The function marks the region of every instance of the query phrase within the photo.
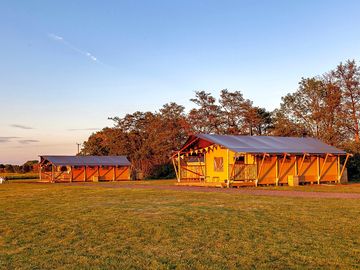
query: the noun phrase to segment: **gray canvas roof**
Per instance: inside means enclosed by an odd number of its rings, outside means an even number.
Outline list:
[[[124,156],[61,156],[55,155],[57,156],[50,155],[52,156],[39,156],[42,158],[48,161],[57,166],[64,166],[68,165],[73,166],[129,166],[130,164],[129,160]]]
[[[262,136],[246,136],[224,135],[204,134],[194,135],[199,138],[225,147],[235,152],[254,153],[284,153],[301,154],[305,153],[312,154],[346,154],[346,152],[324,143],[318,139],[310,138],[288,137]]]

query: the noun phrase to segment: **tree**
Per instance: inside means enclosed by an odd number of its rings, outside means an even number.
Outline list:
[[[84,144],[81,154],[106,155],[126,155],[132,163],[133,170],[141,172],[148,178],[154,175],[173,174],[173,170],[170,163],[170,155],[184,143],[188,135],[188,126],[184,111],[184,107],[175,103],[170,103],[164,105],[159,112],[154,113],[150,112],[136,112],[132,114],[127,114],[124,118],[116,117],[110,118],[114,123],[114,127],[105,129],[92,135]]]
[[[5,172],[10,173],[14,173],[15,172],[14,167],[10,164],[6,164],[5,167]]]
[[[338,118],[341,113],[341,95],[338,87],[324,77],[315,77],[311,78],[302,78],[297,91],[282,98],[282,102],[279,109],[274,111],[275,121],[273,134],[277,135],[298,136],[312,136],[323,140],[331,144],[336,144],[343,135],[340,131]]]
[[[360,66],[359,68],[354,60],[351,61],[349,60],[344,63],[346,64],[340,63],[332,73],[335,79],[335,82],[340,89],[342,97],[342,106],[344,115],[343,116],[343,123],[347,130],[353,134],[355,142],[359,142],[359,129],[360,107]]]
[[[219,105],[216,104],[216,100],[211,94],[204,91],[195,91],[195,98],[189,100],[193,102],[199,107],[191,110],[188,115],[188,120],[193,132],[196,133],[213,133],[220,134],[224,133],[223,124],[223,117],[222,112]]]

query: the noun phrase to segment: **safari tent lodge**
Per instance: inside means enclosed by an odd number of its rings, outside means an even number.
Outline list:
[[[52,182],[83,182],[90,181],[88,182],[103,181],[111,181],[130,180],[130,161],[124,156],[40,156],[40,161],[39,176],[41,181]]]
[[[184,146],[172,156],[172,159],[178,182],[183,183],[194,183],[195,185],[236,186],[279,185],[295,185],[309,183],[319,183],[333,182],[338,183],[346,178],[345,166],[350,155],[343,151],[313,138],[282,137],[266,136],[244,136],[200,134],[190,136]]]

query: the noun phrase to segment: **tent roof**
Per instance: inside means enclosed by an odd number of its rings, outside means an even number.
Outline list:
[[[130,164],[129,160],[124,156],[65,156],[46,155],[42,156],[39,156],[45,160],[47,160],[53,164],[57,166],[64,166],[68,165],[73,166],[129,166]]]
[[[202,134],[198,134],[189,138],[188,143],[193,137],[193,139],[197,138],[216,144],[220,145],[233,151],[239,153],[259,153],[280,154],[284,153],[295,154],[302,154],[306,153],[311,154],[346,154],[346,152],[324,143],[317,139],[306,137],[308,138],[300,137],[287,137],[265,136],[250,136],[228,135]]]

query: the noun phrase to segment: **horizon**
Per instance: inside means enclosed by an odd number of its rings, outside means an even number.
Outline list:
[[[221,89],[238,90],[256,105],[271,111],[280,105],[281,97],[296,90],[302,77],[313,77],[327,72],[348,59],[359,60],[360,30],[352,26],[360,24],[360,18],[357,13],[360,3],[356,1],[303,1],[299,2],[271,1],[202,1],[148,2],[116,1],[99,4],[85,1],[53,3],[45,1],[22,2],[18,1],[2,1],[0,5],[2,13],[0,22],[3,26],[0,30],[3,41],[0,46],[2,80],[1,78],[0,163],[22,164],[28,160],[38,160],[39,155],[73,155],[77,153],[76,143],[83,143],[92,133],[112,124],[107,117],[120,116],[137,111],[157,111],[164,103],[175,102],[184,106],[188,112],[194,105],[190,101],[197,89],[212,93],[217,99]]]

